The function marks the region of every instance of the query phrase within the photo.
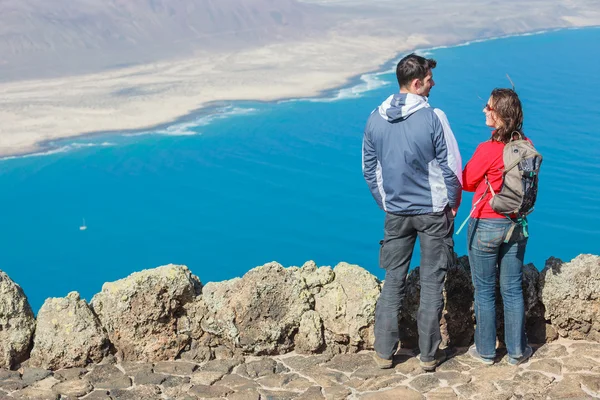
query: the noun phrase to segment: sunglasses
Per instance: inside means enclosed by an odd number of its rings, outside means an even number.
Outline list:
[[[488,104],[487,103],[484,107],[485,110],[491,112],[496,110],[493,108]]]

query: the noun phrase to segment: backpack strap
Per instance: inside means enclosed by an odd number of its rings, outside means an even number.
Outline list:
[[[525,216],[519,218],[521,224],[523,228],[523,233],[524,237],[528,238],[529,237],[528,228],[528,224],[527,220]]]
[[[525,215],[522,215],[517,218],[516,222],[507,215],[505,215],[506,218],[510,220],[512,224],[510,228],[505,237],[504,243],[508,243],[513,234],[516,227],[516,226],[521,225],[524,238],[528,238],[529,237],[528,228],[528,224],[527,219]]]
[[[490,186],[486,176],[485,175],[486,182],[488,185],[482,196],[474,203],[472,208],[469,214],[460,226],[458,230],[457,230],[455,234],[458,235],[462,230],[468,221],[471,217],[478,204],[480,203],[487,194],[488,190],[492,188]]]
[[[492,195],[493,198],[496,194],[494,190],[489,182],[488,177],[487,179],[487,175],[484,176],[484,177],[487,185]]]
[[[508,215],[505,215],[506,218],[511,222],[511,226],[506,234],[504,239],[504,243],[508,243],[514,232],[514,230],[517,225]]]

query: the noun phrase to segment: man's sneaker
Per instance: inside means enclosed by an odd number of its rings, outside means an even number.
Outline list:
[[[431,372],[435,370],[437,366],[438,366],[443,362],[446,360],[447,356],[445,351],[440,349],[438,349],[435,355],[435,359],[431,361],[420,361],[420,367],[426,372]]]
[[[478,352],[474,343],[468,350],[468,355],[472,357],[474,359],[486,365],[493,365],[494,363],[494,359],[486,358],[482,357]]]
[[[373,354],[373,358],[378,368],[383,369],[387,369],[392,368],[393,364],[393,359],[385,359],[381,357],[375,352]]]
[[[508,363],[515,366],[525,362],[532,356],[533,352],[532,348],[530,346],[526,346],[522,356],[518,358],[513,358],[509,356],[508,357]]]

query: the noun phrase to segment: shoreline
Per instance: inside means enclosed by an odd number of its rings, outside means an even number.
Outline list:
[[[396,52],[394,56],[379,64],[378,67],[354,74],[350,76],[343,77],[343,83],[322,88],[298,88],[297,92],[311,92],[305,95],[274,97],[268,95],[254,98],[238,98],[211,100],[202,103],[197,107],[166,121],[137,128],[85,131],[64,137],[58,137],[33,142],[28,146],[22,146],[21,150],[4,152],[0,148],[0,162],[28,157],[50,155],[58,153],[61,148],[67,147],[87,138],[94,140],[101,137],[116,136],[120,137],[136,135],[142,136],[151,135],[163,135],[155,132],[178,125],[192,123],[202,117],[218,116],[217,110],[233,107],[237,104],[249,102],[264,104],[273,104],[291,101],[308,101],[322,99],[330,99],[335,102],[344,98],[331,98],[343,90],[353,88],[365,81],[364,77],[381,75],[392,73],[394,68],[400,57],[411,52],[424,53],[437,50],[464,46],[496,40],[539,35],[570,30],[599,29],[600,25],[584,25],[579,26],[551,27],[524,32],[512,33],[496,36],[463,39],[449,43],[429,43],[425,46],[416,46]],[[106,142],[97,145],[114,145]],[[95,145],[84,145],[79,147],[90,147]],[[369,88],[364,91],[375,90]],[[327,85],[327,81],[322,84]]]

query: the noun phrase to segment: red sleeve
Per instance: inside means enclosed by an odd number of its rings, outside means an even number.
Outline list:
[[[472,157],[468,162],[463,170],[463,190],[470,192],[475,192],[480,183],[489,169],[491,164],[491,161],[489,157],[489,152],[486,148],[487,141],[479,145]]]

